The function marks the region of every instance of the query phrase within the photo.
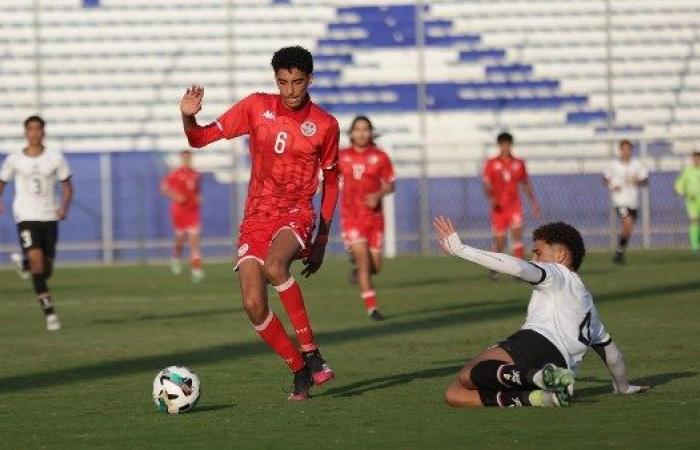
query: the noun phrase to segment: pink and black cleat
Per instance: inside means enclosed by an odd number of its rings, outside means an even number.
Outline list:
[[[304,401],[310,399],[309,391],[314,384],[308,365],[306,365],[301,369],[294,373],[294,377],[292,391],[287,399],[290,401]]]
[[[326,361],[322,357],[318,349],[311,352],[307,352],[303,353],[304,358],[307,367],[309,367],[314,384],[320,385],[329,381],[334,378],[334,373]]]

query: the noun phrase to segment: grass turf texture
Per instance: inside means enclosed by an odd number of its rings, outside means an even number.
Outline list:
[[[630,252],[627,267],[612,267],[609,254],[591,254],[581,270],[609,331],[624,351],[633,380],[655,386],[649,394],[630,397],[613,396],[608,374],[595,354],[589,353],[577,380],[577,400],[570,409],[449,409],[442,401],[443,391],[465,360],[516,330],[525,316],[529,287],[507,279],[490,283],[483,269],[446,257],[389,260],[377,283],[380,305],[389,320],[372,324],[365,315],[356,287],[346,284],[347,261],[331,258],[313,280],[302,282],[315,331],[323,352],[336,371],[337,379],[316,390],[313,401],[291,405],[285,400],[292,378],[284,365],[255,335],[242,309],[238,285],[227,264],[209,266],[205,283],[191,286],[188,276],[173,277],[165,266],[97,268],[58,268],[51,285],[64,329],[51,335],[43,329],[42,316],[27,284],[9,270],[0,271],[0,344],[2,351],[0,385],[0,447],[10,448],[224,448],[518,448],[695,448],[700,437],[700,369],[697,362],[700,355],[700,258],[674,251]],[[152,379],[161,368],[175,364],[189,365],[202,379],[203,398],[195,412],[178,417],[157,413],[150,396]],[[270,292],[271,306],[279,313],[283,312],[276,294]]]

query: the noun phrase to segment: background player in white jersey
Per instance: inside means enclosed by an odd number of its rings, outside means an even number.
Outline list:
[[[614,392],[629,394],[646,391],[649,387],[629,385],[623,355],[606,331],[599,318],[591,296],[577,273],[585,254],[585,248],[580,233],[572,226],[559,222],[543,225],[533,232],[534,245],[532,262],[499,253],[484,251],[463,244],[449,219],[437,216],[434,223],[440,245],[445,252],[496,271],[519,278],[534,286],[525,322],[521,329],[500,343],[485,350],[465,365],[445,394],[446,402],[452,406],[568,406],[573,390],[573,376],[586,351],[592,346],[604,361],[613,378]]]
[[[648,170],[641,161],[632,158],[633,148],[632,143],[628,140],[622,140],[619,145],[619,157],[609,165],[604,175],[604,181],[611,193],[611,202],[621,221],[621,228],[618,243],[613,261],[617,264],[625,264],[624,256],[629,239],[633,231],[639,208],[639,187],[647,185],[648,179]]]
[[[17,226],[20,243],[24,254],[24,267],[30,272],[35,292],[45,316],[47,330],[54,331],[60,329],[61,325],[55,312],[47,282],[52,273],[58,234],[58,221],[66,218],[73,192],[70,179],[71,175],[67,161],[59,151],[46,149],[43,144],[45,133],[45,123],[40,116],[30,116],[24,123],[27,145],[22,151],[8,155],[0,169],[0,197],[6,184],[15,179],[15,195],[13,203],[13,214]],[[57,181],[61,183],[62,191],[60,204],[56,206],[55,187]],[[0,214],[4,211],[0,202]]]

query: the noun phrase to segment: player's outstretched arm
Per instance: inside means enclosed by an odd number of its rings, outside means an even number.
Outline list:
[[[612,340],[606,345],[593,345],[593,348],[604,362],[610,373],[613,378],[613,384],[614,392],[618,394],[633,394],[645,392],[651,388],[647,385],[634,385],[630,384],[627,375],[627,371],[624,359],[624,356],[619,348]]]
[[[516,277],[530,283],[540,283],[544,278],[545,274],[542,268],[529,262],[505,254],[486,251],[482,250],[463,244],[458,236],[450,219],[442,216],[439,216],[434,219],[434,227],[437,233],[439,245],[448,254],[453,255],[477,264],[488,269]]]

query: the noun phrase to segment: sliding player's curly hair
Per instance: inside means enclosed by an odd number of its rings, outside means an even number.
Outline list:
[[[582,236],[576,228],[563,222],[553,222],[539,227],[533,231],[533,240],[541,240],[549,244],[559,244],[565,246],[571,254],[572,260],[572,264],[574,271],[578,271],[585,255],[585,248]]]
[[[271,62],[273,69],[276,73],[281,69],[291,70],[295,68],[310,76],[313,72],[313,58],[311,53],[306,49],[300,46],[283,47],[275,52]]]

